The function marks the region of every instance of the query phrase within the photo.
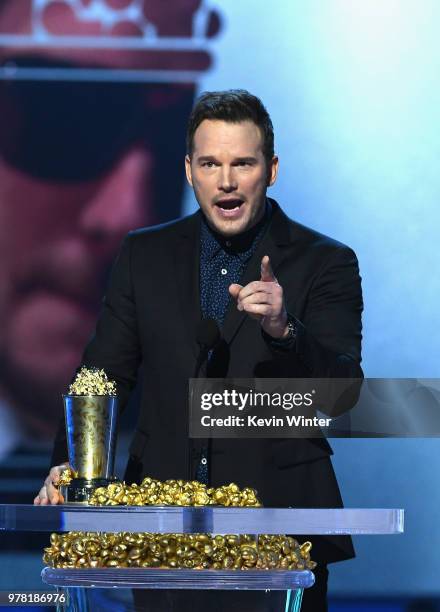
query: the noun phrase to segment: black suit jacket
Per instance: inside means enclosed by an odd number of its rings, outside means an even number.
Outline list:
[[[160,226],[133,231],[127,236],[115,265],[94,336],[84,352],[83,364],[101,367],[117,383],[122,409],[136,381],[139,366],[142,371],[142,396],[139,419],[131,447],[126,479],[130,482],[147,474],[162,480],[173,478],[192,479],[198,455],[188,436],[188,379],[192,377],[199,350],[196,340],[196,329],[201,317],[199,293],[199,236],[201,215],[199,211],[189,217]],[[237,309],[232,300],[226,314],[221,343],[210,363],[210,375],[240,378],[265,377],[361,377],[360,361],[362,296],[356,256],[348,247],[288,219],[273,200],[273,212],[269,226],[241,281],[242,286],[259,278],[262,255],[269,255],[274,272],[283,289],[288,312],[298,320],[297,338],[293,348],[285,354],[277,353],[263,337],[259,323]],[[213,439],[211,451],[211,483],[216,486],[231,482],[256,488],[264,506],[278,507],[340,507],[342,502],[330,459],[332,451],[327,441],[323,439]],[[314,538],[313,557],[320,561],[330,562],[354,556],[349,537]],[[63,425],[56,440],[52,466],[67,459],[66,444]]]

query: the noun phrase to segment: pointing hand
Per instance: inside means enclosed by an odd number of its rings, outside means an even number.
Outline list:
[[[243,287],[238,284],[230,284],[229,291],[231,295],[237,302],[237,306],[238,310],[245,311],[253,318],[259,320],[264,331],[269,335],[276,339],[286,337],[288,333],[287,320],[287,312],[284,303],[283,290],[274,275],[269,258],[266,254],[262,259],[261,266],[261,277],[259,281],[254,281]]]

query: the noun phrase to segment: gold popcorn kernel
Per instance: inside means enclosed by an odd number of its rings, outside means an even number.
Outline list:
[[[186,545],[181,546],[177,547],[176,552],[176,556],[178,557],[182,557],[186,556],[189,551],[189,547]]]
[[[202,542],[207,543],[211,541],[211,537],[209,535],[205,534],[195,534],[195,536],[196,540]]]
[[[161,563],[161,561],[160,557],[152,557],[151,560],[151,566],[154,567],[160,567]]]
[[[141,549],[137,547],[133,547],[135,548],[131,548],[128,552],[128,559],[130,560],[139,559],[141,556]]]
[[[214,550],[212,545],[210,544],[204,544],[203,551],[202,551],[205,555],[210,556],[212,556]]]
[[[52,565],[52,554],[51,556],[50,552],[45,552],[43,555],[43,562],[49,565]]]
[[[214,544],[220,546],[224,546],[225,544],[225,536],[218,534],[214,536]]]
[[[284,540],[282,544],[282,551],[284,555],[288,555],[291,551],[291,548],[287,540]]]
[[[88,566],[88,561],[85,557],[81,557],[75,562],[76,567],[85,567],[87,564]]]
[[[83,555],[85,552],[84,543],[82,539],[78,539],[73,541],[72,546],[72,551],[75,553],[79,555]]]
[[[311,542],[307,541],[300,546],[301,555],[303,556],[307,555],[310,551],[312,547],[312,546]]]
[[[223,501],[227,499],[225,492],[220,489],[216,490],[215,490],[213,494],[213,498],[217,503],[221,503]]]
[[[133,533],[124,533],[122,539],[123,543],[128,545],[131,544],[135,544],[139,541],[138,540],[137,534]]]
[[[117,544],[113,549],[113,551],[115,555],[119,555],[123,554],[126,555],[127,553],[127,545],[123,543],[119,543],[121,544]]]
[[[191,548],[185,556],[185,558],[190,559],[195,559],[199,557],[198,553],[196,550],[192,549]]]
[[[107,486],[107,494],[111,497],[115,496],[118,493],[122,491],[122,485],[118,483],[112,483]]]
[[[202,505],[200,506],[206,505],[210,502],[209,497],[206,491],[195,492],[194,501],[196,505]]]

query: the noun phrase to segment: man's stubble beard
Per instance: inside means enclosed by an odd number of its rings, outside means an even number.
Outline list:
[[[212,215],[207,215],[200,203],[201,199],[195,186],[193,186],[194,195],[201,211],[204,215],[210,227],[216,232],[226,237],[231,237],[239,235],[249,230],[253,227],[263,218],[265,210],[265,206],[267,195],[267,188],[265,188],[262,195],[255,215],[250,214],[248,219],[244,226],[239,228],[238,230],[234,229],[234,220],[230,220],[225,219],[224,222],[229,225],[220,228],[214,223],[215,219]],[[213,210],[210,203],[209,210]]]

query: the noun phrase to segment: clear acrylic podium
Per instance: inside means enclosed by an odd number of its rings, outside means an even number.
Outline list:
[[[396,534],[403,533],[404,511],[396,509],[313,509],[249,508],[153,506],[138,507],[134,506],[92,507],[71,504],[58,506],[0,505],[0,530],[64,532],[68,531],[121,532],[246,534],[294,534],[300,539],[301,534],[314,535],[341,535]],[[56,569],[47,567],[42,570],[43,583],[62,589],[67,594],[67,602],[57,608],[69,612],[89,612],[102,606],[109,610],[127,611],[135,609],[130,604],[131,589],[155,589],[286,590],[286,606],[281,612],[296,612],[300,610],[303,590],[314,585],[314,576],[311,571],[275,570],[215,570],[140,568],[110,568]]]

